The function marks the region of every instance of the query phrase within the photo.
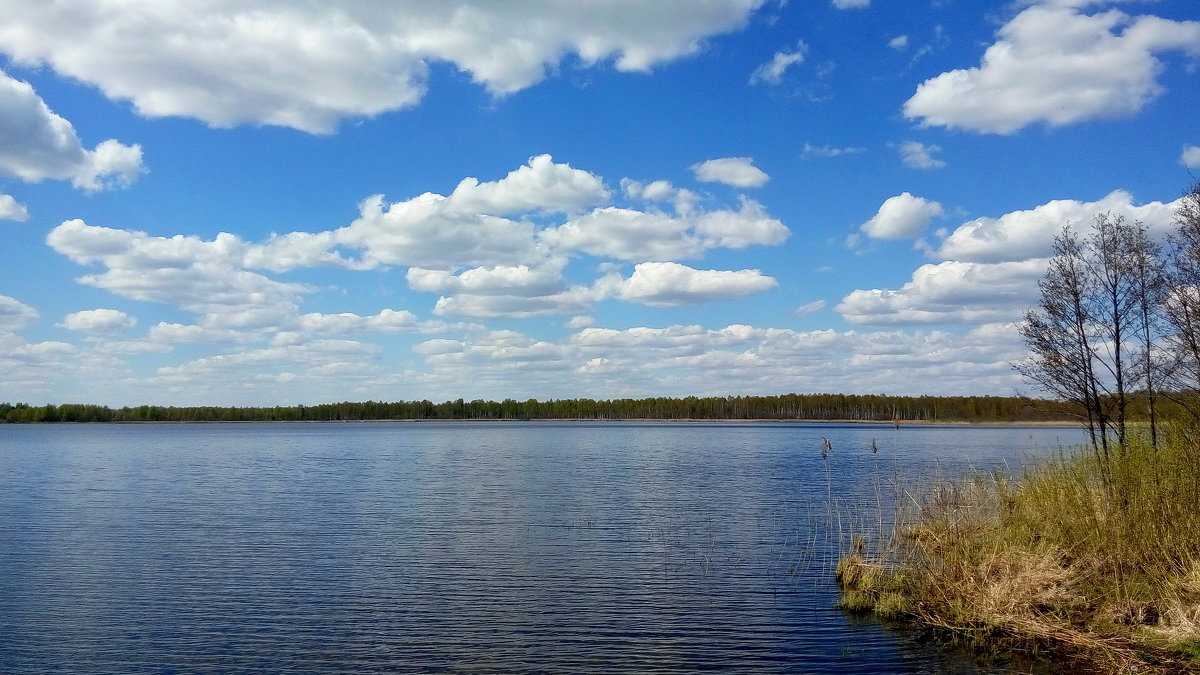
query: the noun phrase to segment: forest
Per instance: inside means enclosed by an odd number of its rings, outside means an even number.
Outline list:
[[[391,402],[374,401],[267,407],[219,407],[215,406],[169,407],[148,405],[114,408],[99,405],[73,404],[33,406],[21,403],[0,403],[0,423],[167,422],[342,421],[397,420],[795,420],[877,422],[1052,422],[1077,420],[1062,403],[1023,397],[973,396],[904,396],[795,393],[775,396],[737,396],[595,400],[587,398],[548,400],[465,401],[461,399],[436,403],[427,400]]]

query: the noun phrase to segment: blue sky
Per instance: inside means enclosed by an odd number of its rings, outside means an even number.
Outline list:
[[[288,404],[371,399],[537,398],[771,394],[801,392],[1006,395],[1028,391],[1009,366],[1025,354],[1015,326],[1036,296],[1052,237],[1064,224],[1083,228],[1101,211],[1141,220],[1159,237],[1169,229],[1176,200],[1200,169],[1200,11],[1192,0],[1131,1],[611,0],[320,2],[105,0],[83,3],[0,0],[0,381],[0,400],[126,404]]]

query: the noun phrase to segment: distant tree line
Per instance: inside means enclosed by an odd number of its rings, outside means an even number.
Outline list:
[[[1022,397],[975,396],[904,396],[825,394],[788,394],[776,396],[748,396],[620,399],[596,400],[587,398],[548,400],[458,400],[435,403],[427,400],[391,402],[375,401],[334,403],[309,406],[241,407],[196,406],[186,407],[144,405],[114,409],[106,406],[75,404],[32,406],[25,404],[0,403],[0,422],[17,423],[84,422],[205,422],[421,420],[651,420],[839,420],[885,422],[978,422],[1065,421],[1074,419],[1062,403]]]

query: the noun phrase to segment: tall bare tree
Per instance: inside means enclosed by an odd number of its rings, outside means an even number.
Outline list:
[[[1119,215],[1097,215],[1086,238],[1065,225],[1054,241],[1053,256],[1039,285],[1041,295],[1038,309],[1028,311],[1020,331],[1030,349],[1030,357],[1016,367],[1020,373],[1057,398],[1076,404],[1098,459],[1107,476],[1113,453],[1125,452],[1128,415],[1133,392],[1154,390],[1156,381],[1154,363],[1157,318],[1164,286],[1162,265],[1157,248],[1140,222],[1131,223]]]
[[[1164,304],[1164,350],[1169,359],[1164,374],[1164,382],[1171,391],[1171,397],[1196,420],[1200,420],[1200,406],[1196,395],[1200,390],[1200,182],[1197,182],[1183,198],[1175,218],[1175,229],[1169,239],[1169,286]]]

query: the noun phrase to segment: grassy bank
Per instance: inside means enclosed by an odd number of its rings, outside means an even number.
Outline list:
[[[1195,431],[1175,431],[1154,447],[1141,438],[1104,460],[1088,448],[1031,467],[1017,480],[982,475],[963,482],[938,484],[917,493],[900,489],[893,528],[868,540],[859,538],[836,570],[845,608],[952,632],[967,641],[987,649],[1051,650],[1086,659],[1102,670],[1120,672],[1200,672],[1200,438]]]

